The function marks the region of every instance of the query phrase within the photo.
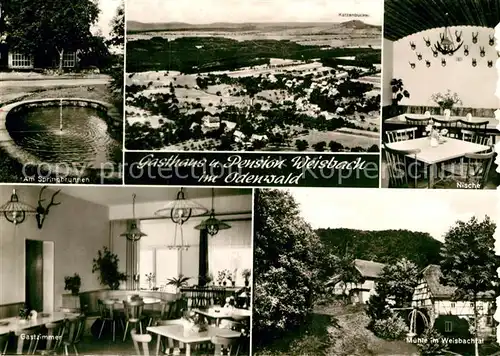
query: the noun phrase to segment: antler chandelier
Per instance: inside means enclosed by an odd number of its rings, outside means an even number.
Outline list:
[[[434,45],[434,50],[444,55],[452,55],[461,48],[464,42],[460,42],[458,37],[455,45],[455,43],[449,27],[446,25],[442,34],[440,34],[440,41],[437,41]],[[448,13],[446,13],[446,18],[448,19]],[[446,23],[448,23],[447,19]]]

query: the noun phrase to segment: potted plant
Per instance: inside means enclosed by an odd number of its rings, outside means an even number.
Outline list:
[[[98,278],[101,284],[108,287],[113,290],[118,289],[122,281],[126,281],[127,277],[125,273],[118,271],[118,264],[119,260],[117,255],[108,250],[108,248],[104,246],[102,251],[99,249],[97,258],[94,258],[93,261],[92,273],[99,272]]]
[[[408,90],[404,89],[404,85],[401,79],[392,79],[390,83],[392,91],[392,107],[394,111],[392,114],[399,115],[403,113],[403,111],[400,105],[398,104],[405,98],[410,98],[410,94]]]
[[[225,284],[226,277],[225,270],[220,270],[222,271],[218,271],[217,276],[217,282],[220,287],[224,282]]]
[[[80,275],[76,273],[75,272],[73,276],[65,276],[64,278],[65,282],[65,286],[64,290],[67,290],[71,292],[71,294],[75,296],[79,294],[79,292],[81,285],[81,280]]]
[[[451,110],[455,104],[462,104],[462,102],[457,93],[452,93],[451,90],[447,90],[447,92],[443,94],[439,92],[432,95],[431,98],[441,109],[442,113],[445,109]]]
[[[153,283],[155,279],[155,274],[151,273],[147,274],[145,274],[146,278],[146,282],[147,281],[149,286],[149,290],[151,290],[153,287]]]
[[[188,285],[188,281],[192,278],[184,276],[183,274],[179,274],[177,278],[171,278],[167,280],[167,285],[171,285],[176,287],[178,293],[180,292],[180,288],[184,287]]]
[[[251,275],[251,270],[249,269],[244,269],[242,272],[242,276],[244,279],[245,287],[248,287],[249,285],[249,279]]]
[[[228,278],[230,281],[232,285],[232,287],[235,287],[236,285],[237,272],[238,268],[234,269],[233,274]]]
[[[28,319],[29,319],[30,313],[29,309],[28,309],[26,304],[25,303],[21,309],[20,307],[19,314],[19,321],[22,323],[27,323]]]

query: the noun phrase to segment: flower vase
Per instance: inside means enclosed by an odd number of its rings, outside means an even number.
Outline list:
[[[431,147],[435,147],[439,146],[439,135],[434,131],[432,131],[429,136],[430,136],[430,145]]]
[[[183,333],[185,337],[189,336],[191,333],[191,328],[193,325],[190,321],[183,319],[182,323],[183,327]]]

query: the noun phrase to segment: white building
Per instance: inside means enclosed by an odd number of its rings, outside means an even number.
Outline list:
[[[474,302],[465,300],[456,300],[455,295],[456,287],[443,285],[441,282],[442,273],[440,267],[436,265],[430,265],[421,271],[421,277],[417,286],[414,291],[412,302],[412,307],[425,309],[429,317],[429,321],[432,326],[445,336],[456,335],[458,328],[464,329],[463,323],[467,329],[469,325],[473,325],[474,315]],[[495,311],[493,308],[495,295],[492,291],[491,293],[482,293],[476,303],[477,307],[479,332],[482,336],[493,335],[495,330],[495,322],[493,316]]]
[[[376,285],[379,278],[385,265],[377,262],[359,259],[354,259],[354,268],[359,272],[359,276],[361,280],[359,283],[346,282],[342,281],[336,281],[334,288],[334,294],[341,295],[345,293],[349,296],[353,304],[366,304],[371,296],[375,294]],[[335,282],[335,277],[331,280]]]

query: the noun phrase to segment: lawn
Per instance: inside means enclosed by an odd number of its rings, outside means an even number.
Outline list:
[[[401,341],[387,341],[379,338],[366,328],[369,320],[364,311],[362,306],[348,306],[329,306],[318,309],[312,314],[308,323],[296,331],[288,333],[273,344],[263,349],[254,349],[254,356],[366,356],[418,355],[418,350],[414,345]]]
[[[374,145],[379,145],[379,138],[375,137],[369,137],[365,135],[360,135],[348,133],[333,131],[326,132],[311,129],[307,135],[300,135],[294,138],[294,143],[296,139],[302,140],[306,140],[309,144],[310,147],[316,143],[324,141],[328,144],[330,141],[334,141],[343,145],[343,146],[353,148],[358,146],[366,149]]]
[[[13,87],[5,88],[0,97],[0,100],[2,104],[23,100],[32,99],[57,98],[80,98],[104,101],[111,103],[113,99],[107,85],[100,84],[88,86],[79,85],[73,86],[62,86],[48,87],[36,86],[36,82],[34,86]],[[89,87],[93,88],[89,92]]]

